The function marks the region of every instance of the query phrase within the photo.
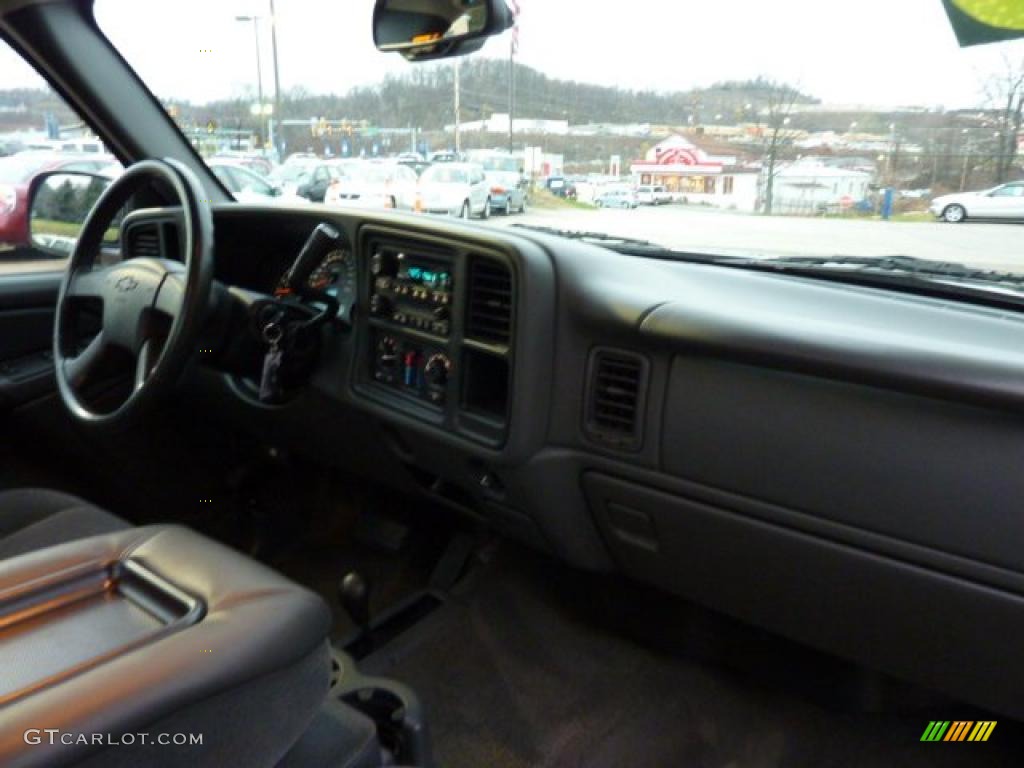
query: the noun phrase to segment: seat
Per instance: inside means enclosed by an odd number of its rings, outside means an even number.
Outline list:
[[[130,528],[129,524],[120,518],[76,497],[50,490],[36,489],[18,489],[0,492],[0,561],[35,550],[103,533],[110,533]]]
[[[173,525],[136,527],[80,499],[49,491],[22,490],[0,493],[0,765],[10,768],[65,766],[117,768],[140,765],[169,768],[240,765],[271,768],[283,760],[320,715],[328,693],[330,612],[320,597],[247,557],[186,528]],[[137,734],[202,734],[202,745],[153,744]],[[110,743],[121,734],[136,734],[132,743]],[[46,728],[67,735],[52,741]]]

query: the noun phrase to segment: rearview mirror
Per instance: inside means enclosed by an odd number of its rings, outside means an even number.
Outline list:
[[[30,242],[35,249],[54,256],[67,257],[72,253],[85,220],[96,201],[111,183],[111,179],[104,176],[81,172],[56,172],[39,175],[34,179],[30,190],[29,209],[29,228]],[[117,242],[117,228],[112,226],[105,235],[104,242]]]
[[[379,51],[398,52],[411,62],[463,55],[479,49],[488,37],[500,34],[514,24],[514,17],[505,0],[377,0],[373,17],[374,42]]]

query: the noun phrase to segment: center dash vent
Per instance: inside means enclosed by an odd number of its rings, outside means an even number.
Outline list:
[[[511,341],[513,310],[512,279],[509,267],[497,261],[474,256],[470,262],[469,269],[468,304],[466,323],[466,336],[473,339],[507,346]]]
[[[159,258],[163,255],[160,240],[159,224],[154,223],[136,225],[129,230],[127,240],[127,258],[146,257]]]
[[[589,370],[585,428],[592,440],[620,449],[637,450],[642,442],[642,427],[645,395],[648,375],[648,362],[644,357],[620,350],[598,349],[592,353]]]

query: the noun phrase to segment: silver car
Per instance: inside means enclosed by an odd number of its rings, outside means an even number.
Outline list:
[[[1024,181],[1015,181],[982,191],[959,193],[941,196],[933,200],[928,210],[935,216],[949,223],[959,223],[969,218],[978,219],[1024,220]]]
[[[429,213],[441,213],[458,216],[467,220],[470,216],[478,216],[482,219],[489,218],[491,211],[490,189],[481,165],[473,163],[438,163],[425,170],[419,179],[419,209]]]

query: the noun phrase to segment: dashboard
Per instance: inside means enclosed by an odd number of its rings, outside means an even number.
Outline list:
[[[339,315],[323,328],[320,356],[307,386],[285,405],[262,404],[227,374],[211,371],[189,384],[195,402],[260,443],[301,453],[339,471],[356,472],[483,519],[494,528],[584,569],[616,570],[796,639],[1016,716],[1023,716],[1024,664],[1006,665],[1024,628],[1024,521],[1016,507],[1024,489],[1024,321],[1014,312],[935,298],[710,265],[629,257],[583,243],[517,229],[490,228],[413,215],[232,205],[215,208],[217,281],[261,295],[272,295],[312,229],[327,220],[342,240],[309,275],[309,286],[338,300]],[[129,255],[151,255],[174,246],[174,214],[143,210],[123,226]]]

